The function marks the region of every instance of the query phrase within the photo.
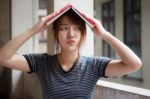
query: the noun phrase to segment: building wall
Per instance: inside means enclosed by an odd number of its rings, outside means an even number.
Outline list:
[[[102,79],[110,82],[114,82],[124,84],[130,85],[147,89],[150,89],[150,79],[149,75],[150,65],[149,67],[150,61],[149,62],[150,56],[150,47],[148,42],[150,42],[150,38],[149,40],[150,35],[149,30],[150,32],[150,19],[149,21],[150,13],[150,5],[149,7],[150,1],[148,0],[141,0],[142,5],[141,10],[141,30],[142,30],[141,34],[142,56],[141,61],[142,59],[143,64],[142,71],[143,81],[138,81],[130,79],[126,79],[126,80],[121,78],[117,78],[111,79],[110,78],[106,79]],[[115,0],[115,36],[122,41],[123,41],[124,36],[123,38],[124,30],[123,32],[124,27],[123,18],[123,0]],[[97,88],[98,92],[103,92],[98,95],[97,93],[97,97],[102,94],[109,93],[108,97],[111,96],[111,93],[118,94],[118,97],[120,97],[123,95],[121,94],[126,94],[125,96],[126,98],[124,99],[149,99],[148,97],[144,98],[146,97],[142,96],[126,92],[122,93],[124,92],[118,90],[114,90],[110,88],[106,88],[101,86]],[[95,16],[100,19],[101,19],[101,4],[110,0],[96,0]],[[95,41],[96,46],[95,55],[102,55],[102,50],[101,41],[100,41],[96,39]],[[109,98],[103,98],[106,99],[112,99],[111,97]],[[131,97],[138,97],[136,98],[129,98]],[[113,98],[116,99],[121,99],[119,98]],[[100,99],[98,98],[97,98],[95,99]],[[99,48],[98,50],[96,49]],[[117,93],[114,93],[115,92]]]
[[[150,99],[150,97],[140,95],[132,93],[127,92],[114,89],[112,89],[107,87],[97,86],[95,91],[94,98],[95,99]]]
[[[150,8],[149,3],[150,5],[150,0],[141,0],[142,2],[142,45],[141,43],[142,47],[142,53],[143,69],[143,76],[144,86],[142,87],[149,89],[150,89],[150,79],[149,75],[150,67],[150,45],[149,47],[150,37],[149,39],[150,35],[150,18],[149,20],[150,16]]]
[[[37,5],[36,7],[37,2],[36,1],[38,0],[12,0],[11,3],[11,14],[12,12],[11,19],[11,29],[12,27],[11,36],[12,34],[11,38],[13,38],[19,35],[25,31],[33,25],[37,19],[34,17],[36,17]],[[41,87],[37,78],[35,75],[33,75],[21,72],[16,70],[12,70],[12,99],[40,99],[42,98],[41,91]],[[24,44],[23,45],[17,52],[17,54],[27,54],[35,52],[35,49],[36,51],[38,45],[37,40],[38,39],[37,36],[33,36],[35,37],[32,37]]]

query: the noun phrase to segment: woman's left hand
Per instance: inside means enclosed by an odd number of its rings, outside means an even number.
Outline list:
[[[101,36],[107,32],[107,30],[105,29],[100,21],[94,18],[89,17],[87,17],[95,23],[95,24],[93,28],[91,28],[92,32],[96,35],[99,36]]]

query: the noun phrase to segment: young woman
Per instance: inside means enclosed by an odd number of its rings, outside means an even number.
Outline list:
[[[116,38],[109,33],[109,32],[105,30],[100,21],[99,21],[94,18],[90,18],[97,24],[91,29],[95,35],[100,37],[98,38],[105,40],[115,51],[120,57],[120,59],[113,60],[109,58],[105,57],[86,57],[80,55],[80,47],[84,42],[86,34],[86,29],[85,22],[77,15],[73,11],[69,11],[54,22],[53,25],[54,36],[56,43],[57,54],[51,55],[44,53],[35,54],[19,55],[14,54],[20,46],[26,42],[29,38],[38,33],[45,30],[49,19],[52,15],[47,16],[42,18],[38,23],[17,37],[11,40],[4,45],[0,50],[0,64],[9,68],[15,69],[26,72],[32,72],[36,73],[41,83],[43,94],[43,99],[92,99],[92,93],[96,84],[97,80],[102,77],[116,77],[124,75],[130,73],[139,69],[142,65],[141,61],[129,48]]]

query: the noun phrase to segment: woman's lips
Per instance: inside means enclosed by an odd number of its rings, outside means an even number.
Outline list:
[[[75,42],[75,40],[68,40],[67,43],[70,44],[74,44]]]

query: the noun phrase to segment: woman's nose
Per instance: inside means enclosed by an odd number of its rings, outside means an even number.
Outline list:
[[[69,30],[68,37],[71,38],[75,36],[74,31],[71,27]]]

